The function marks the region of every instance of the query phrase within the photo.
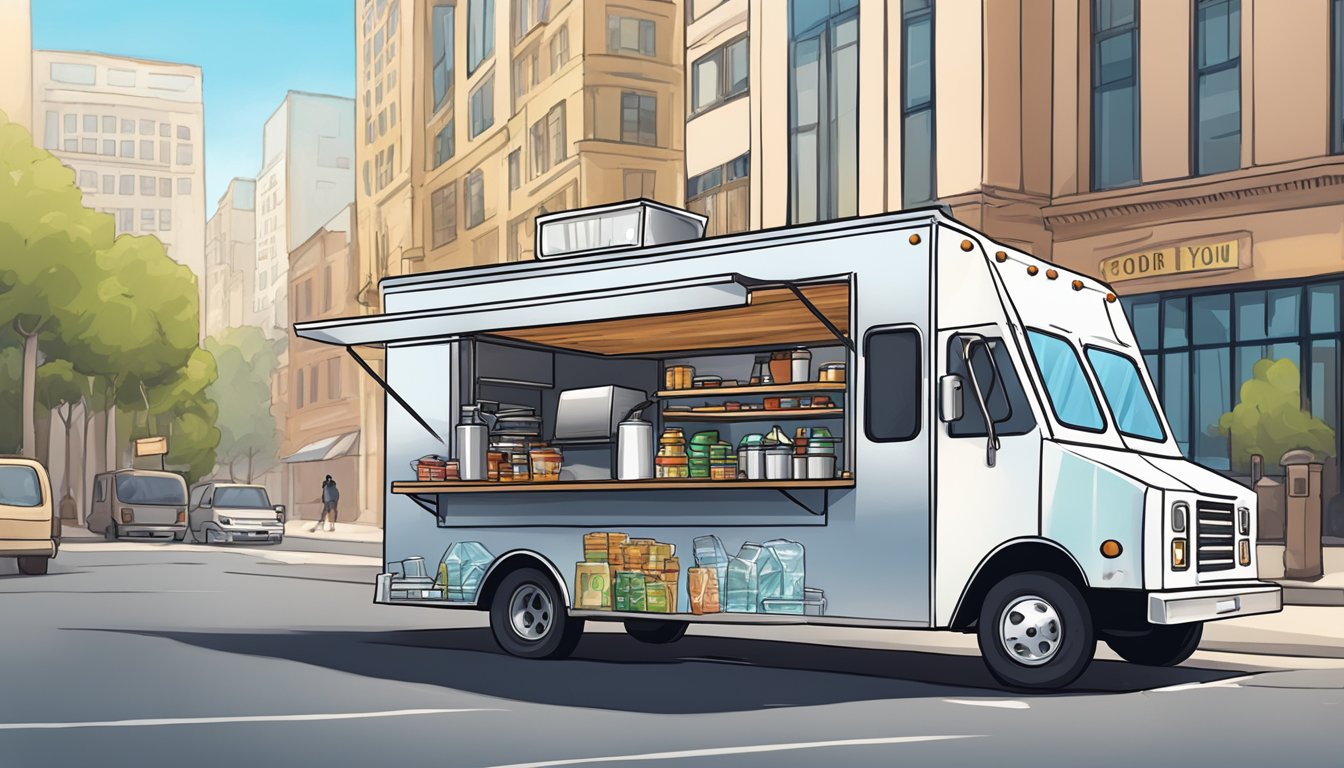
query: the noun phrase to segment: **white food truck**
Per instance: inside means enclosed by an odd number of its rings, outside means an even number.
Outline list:
[[[523,658],[564,657],[575,648],[586,620],[621,621],[635,639],[660,644],[680,639],[689,623],[810,624],[976,632],[987,667],[1006,686],[1049,689],[1067,685],[1087,668],[1099,638],[1129,662],[1171,666],[1194,652],[1206,621],[1281,610],[1281,589],[1256,579],[1256,499],[1250,490],[1183,459],[1157,401],[1122,308],[1107,285],[990,240],[933,208],[704,239],[703,217],[642,200],[539,217],[536,260],[389,278],[380,283],[384,314],[295,324],[296,335],[345,348],[386,391],[385,569],[374,592],[379,603],[486,610],[500,647]],[[383,347],[384,370],[367,361],[369,347]]]

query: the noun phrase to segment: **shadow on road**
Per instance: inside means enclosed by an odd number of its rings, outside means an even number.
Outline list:
[[[560,706],[614,709],[658,714],[689,714],[746,711],[787,706],[810,706],[872,700],[937,697],[942,695],[1021,696],[998,687],[977,657],[731,638],[689,637],[669,646],[647,646],[621,634],[588,634],[569,661],[528,661],[505,655],[497,647],[488,629],[466,629],[379,632],[199,633],[107,630],[165,638],[218,652],[285,659],[378,679],[433,685],[505,699]],[[1171,685],[1224,679],[1244,673],[1186,667],[1162,669],[1099,661],[1065,694],[1132,692]],[[656,695],[630,695],[638,690]]]

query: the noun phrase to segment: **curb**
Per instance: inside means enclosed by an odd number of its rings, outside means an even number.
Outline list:
[[[1283,605],[1336,607],[1344,606],[1344,587],[1317,587],[1282,584]]]

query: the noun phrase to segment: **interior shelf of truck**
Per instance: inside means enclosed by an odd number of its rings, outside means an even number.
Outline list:
[[[803,382],[790,384],[770,385],[697,388],[659,391],[655,393],[658,399],[695,398],[708,398],[734,396],[762,396],[792,394],[806,394],[820,392],[842,391],[846,389],[846,382]]]

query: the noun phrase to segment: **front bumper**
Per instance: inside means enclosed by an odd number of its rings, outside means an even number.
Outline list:
[[[280,525],[241,525],[236,523],[228,526],[219,526],[220,530],[226,534],[230,542],[251,541],[268,541],[283,538],[284,528]]]
[[[1154,592],[1148,593],[1148,621],[1153,624],[1168,625],[1217,620],[1277,612],[1282,609],[1282,591],[1279,586],[1257,582],[1250,582],[1245,584],[1212,589]]]
[[[0,539],[0,557],[38,556],[55,557],[59,544],[58,540],[49,539],[30,540]]]
[[[118,538],[169,538],[183,536],[186,530],[186,524],[133,524],[118,524],[117,531]]]

